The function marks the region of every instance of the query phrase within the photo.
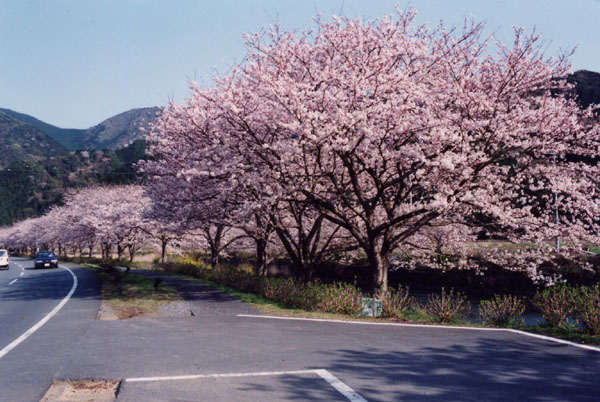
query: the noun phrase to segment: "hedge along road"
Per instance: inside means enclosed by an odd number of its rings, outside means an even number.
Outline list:
[[[72,298],[61,311],[34,334],[0,360],[0,400],[38,401],[53,379],[131,379],[123,382],[118,396],[118,400],[233,400],[242,395],[245,400],[333,399],[348,400],[352,392],[368,401],[413,400],[596,400],[600,375],[600,353],[505,331],[475,331],[467,329],[415,326],[361,325],[339,322],[279,319],[238,315],[248,309],[218,309],[218,303],[231,303],[228,297],[218,298],[213,292],[205,299],[200,291],[194,303],[206,303],[206,308],[197,307],[195,316],[176,318],[142,318],[123,321],[95,321],[94,317],[99,305],[97,284],[89,271],[71,268],[79,279],[79,285]],[[346,393],[339,393],[325,378],[339,385]]]

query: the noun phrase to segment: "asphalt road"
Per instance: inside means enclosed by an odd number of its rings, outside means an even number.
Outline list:
[[[32,261],[28,260],[11,258],[9,271],[0,271],[0,320],[2,327],[0,334],[0,349],[4,347],[25,332],[47,314],[67,295],[72,286],[73,278],[67,271],[61,269],[41,270],[34,270]]]
[[[74,357],[79,339],[89,335],[95,321],[95,317],[100,304],[100,290],[99,285],[93,274],[82,268],[71,268],[78,279],[78,284],[71,298],[60,311],[22,342],[0,358],[0,401],[39,401],[52,382],[53,378],[60,378],[62,368],[69,365],[69,360]],[[42,320],[63,301],[73,287],[74,277],[65,269],[46,269],[34,270],[32,260],[11,257],[9,271],[0,271],[0,351]]]
[[[175,401],[200,400],[213,401],[338,400],[401,401],[407,400],[482,401],[600,401],[600,352],[507,332],[460,329],[361,325],[349,323],[281,320],[264,317],[240,317],[226,296],[227,309],[203,308],[202,314],[183,318],[144,318],[121,321],[96,321],[95,317],[99,302],[99,289],[94,277],[85,269],[71,268],[80,281],[71,299],[56,315],[20,345],[0,359],[0,401],[38,401],[54,379],[114,379],[123,380],[118,396],[119,401]],[[13,285],[7,285],[21,269],[11,266],[10,273],[0,272],[0,321],[2,333],[0,348],[11,339],[4,333],[5,321],[12,329],[11,312],[18,312],[20,304],[35,305],[38,316],[51,309],[69,290],[73,282],[68,272],[63,270],[28,271]],[[19,291],[9,288],[30,275],[39,285],[39,289],[32,285]],[[213,294],[205,303],[218,303],[219,298]],[[47,304],[46,311],[36,303]],[[195,295],[202,300],[201,292]]]

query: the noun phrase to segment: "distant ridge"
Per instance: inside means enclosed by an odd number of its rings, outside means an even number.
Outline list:
[[[144,108],[134,109],[117,115],[105,120],[99,124],[86,130],[83,134],[78,137],[74,145],[78,149],[110,149],[115,150],[126,146],[138,139],[144,139],[146,135],[140,128],[148,129],[150,123],[156,119],[161,108],[155,107]]]
[[[0,108],[0,111],[12,117],[17,120],[31,125],[48,135],[69,149],[74,149],[73,144],[77,137],[84,133],[85,129],[68,129],[60,128],[42,121],[32,116],[14,111],[13,110]]]
[[[60,128],[42,121],[32,116],[0,107],[0,112],[20,122],[31,126],[41,131],[69,150],[88,150],[117,149],[122,148],[139,139],[144,139],[146,134],[140,128],[149,128],[149,124],[155,120],[160,110],[157,106],[130,110],[107,119],[97,125],[87,129],[68,129]]]
[[[17,161],[38,160],[53,156],[62,155],[68,153],[69,149],[44,132],[32,125],[20,121],[5,113],[0,111],[0,168],[4,168]]]

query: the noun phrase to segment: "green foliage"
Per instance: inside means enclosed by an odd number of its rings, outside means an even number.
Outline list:
[[[59,155],[36,162],[32,161],[17,161],[0,172],[0,226],[8,224],[31,217],[39,216],[46,212],[54,205],[60,205],[68,189],[88,186],[96,184],[130,184],[136,182],[137,176],[134,166],[136,162],[145,157],[145,141],[139,140],[122,149],[115,151],[84,151],[72,152],[67,155]]]
[[[382,302],[382,317],[403,318],[410,307],[414,305],[414,300],[409,294],[409,288],[400,286],[396,289],[390,286],[386,292],[382,292],[379,296]]]
[[[509,295],[500,296],[496,294],[492,300],[482,301],[480,305],[479,312],[482,320],[497,326],[505,326],[515,324],[525,309],[525,304],[521,299],[515,296]]]
[[[18,162],[12,165],[10,169],[0,170],[0,225],[11,223],[25,218],[36,210],[38,206],[30,202],[29,198],[33,190],[33,185],[28,173],[23,162]]]
[[[135,164],[146,157],[145,153],[147,146],[145,140],[136,140],[131,144],[110,154],[110,162],[111,170],[101,178],[101,181],[108,184],[129,184],[134,182],[138,179],[138,175],[135,169]]]
[[[564,326],[567,322],[569,315],[575,311],[574,299],[576,295],[574,289],[564,284],[558,284],[538,292],[532,300],[532,304],[538,309],[549,326],[555,327]]]
[[[587,332],[593,335],[600,335],[600,285],[598,284],[592,287],[581,287],[574,291],[574,308],[579,321]]]
[[[465,295],[459,292],[455,293],[453,288],[450,292],[446,292],[445,288],[442,288],[441,294],[432,294],[428,297],[428,301],[423,307],[424,311],[441,323],[447,323],[453,320],[459,319],[468,314],[470,310],[470,306],[467,301]]]

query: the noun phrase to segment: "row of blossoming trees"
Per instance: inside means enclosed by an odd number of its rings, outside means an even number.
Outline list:
[[[565,79],[570,69],[566,57],[545,58],[539,37],[517,30],[511,47],[482,36],[483,25],[471,23],[455,30],[440,25],[433,29],[415,25],[415,12],[411,10],[368,22],[347,18],[334,18],[330,23],[317,20],[315,31],[293,32],[274,29],[246,37],[247,53],[244,61],[207,90],[192,83],[190,97],[182,105],[170,104],[149,134],[149,160],[139,166],[145,177],[145,194],[151,201],[148,216],[161,227],[173,226],[180,233],[203,233],[215,261],[221,251],[237,238],[249,239],[256,254],[256,274],[265,273],[270,247],[285,251],[300,278],[309,279],[318,264],[331,255],[352,251],[366,258],[374,287],[386,289],[390,264],[399,255],[421,256],[432,263],[431,253],[459,253],[484,232],[515,242],[529,242],[538,245],[518,259],[502,263],[533,271],[556,236],[571,249],[598,242],[600,204],[597,195],[600,173],[596,162],[600,144],[598,125],[591,109],[580,110]],[[84,203],[93,215],[96,200]]]
[[[144,245],[157,236],[149,220],[144,218],[144,214],[148,207],[150,200],[144,196],[143,188],[136,186],[123,186],[119,187],[96,187],[84,189],[67,195],[63,206],[53,208],[50,212],[41,217],[28,219],[1,231],[2,242],[5,246],[25,251],[29,248],[56,249],[60,254],[84,252],[90,256],[96,250],[100,250],[103,257],[108,257],[115,251],[120,259],[128,251],[130,258]]]

